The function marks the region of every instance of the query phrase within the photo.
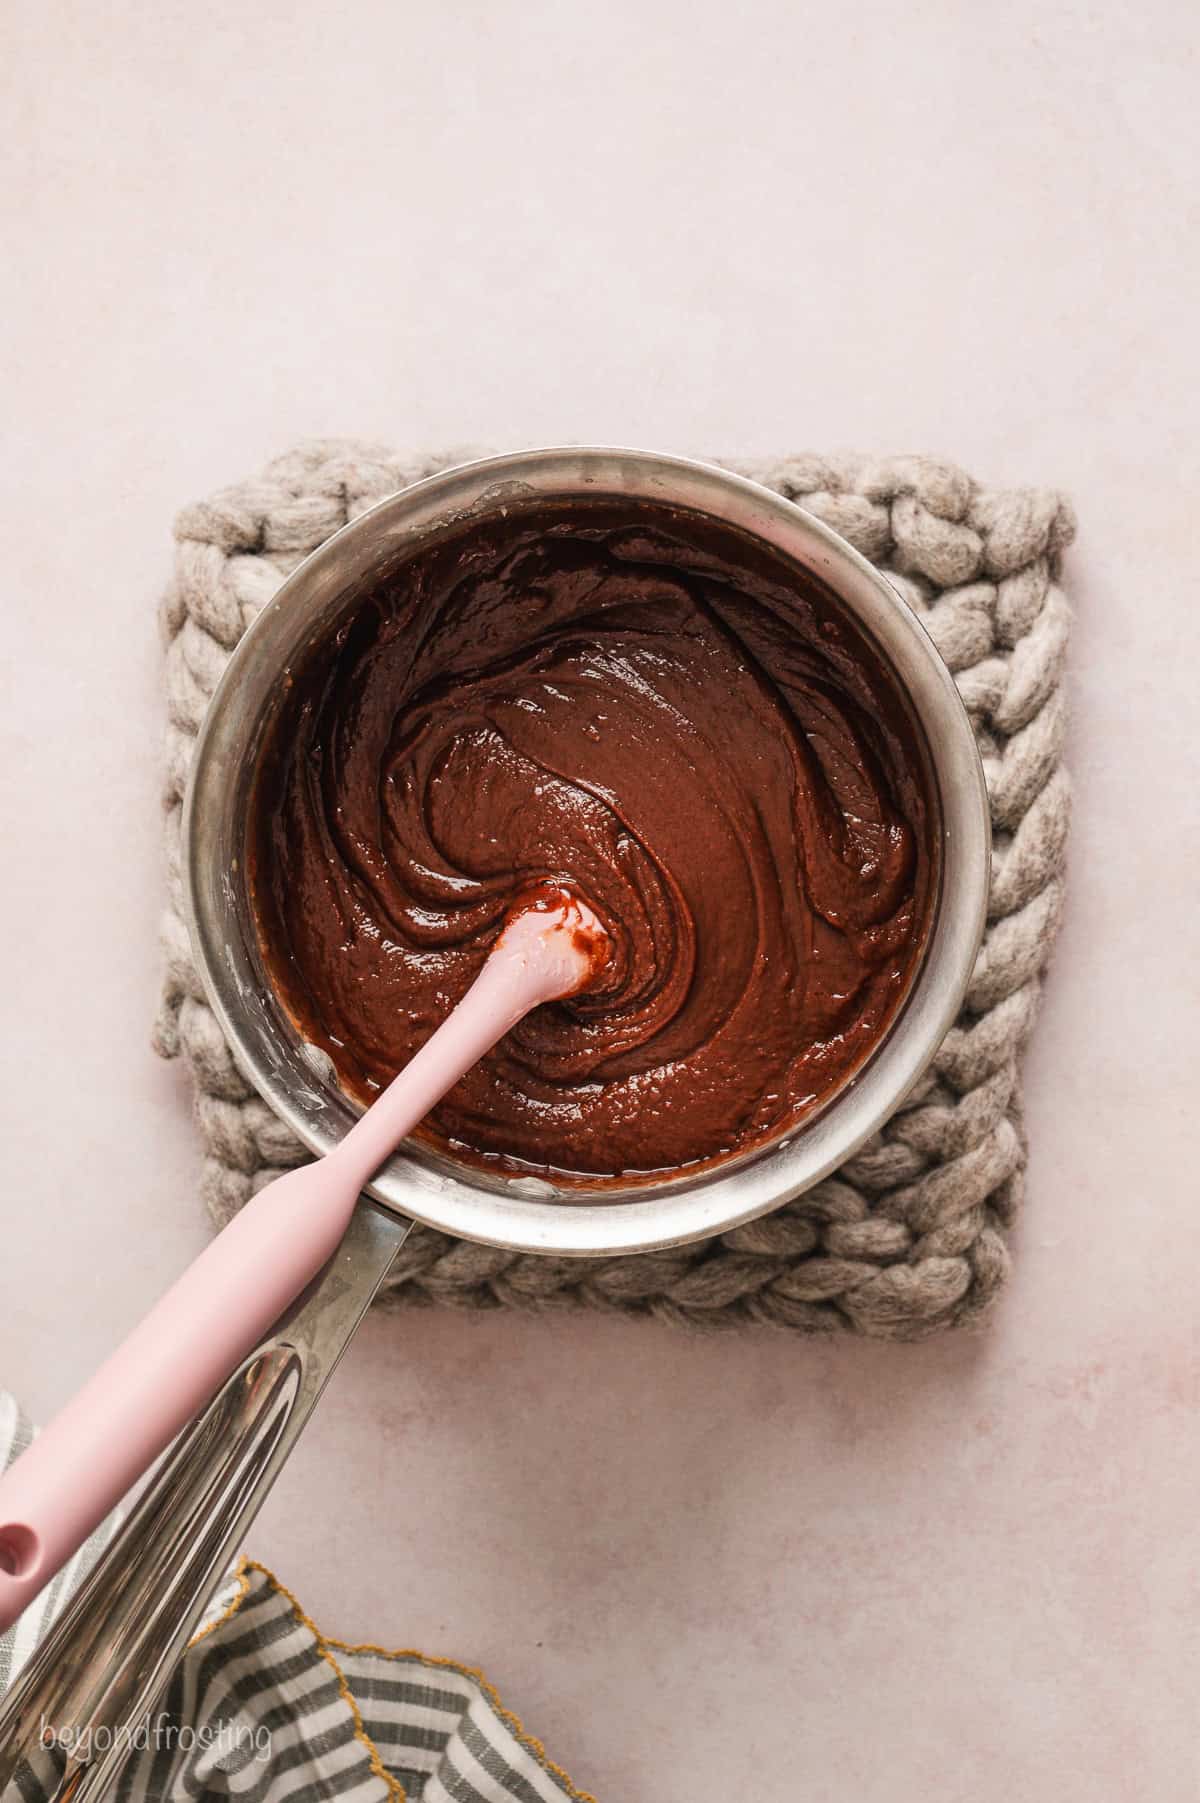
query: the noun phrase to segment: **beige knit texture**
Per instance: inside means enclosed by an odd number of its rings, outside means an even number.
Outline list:
[[[498,1252],[418,1226],[406,1241],[387,1283],[390,1296],[413,1302],[536,1310],[581,1305],[711,1328],[761,1323],[808,1333],[841,1330],[909,1340],[981,1318],[1009,1274],[1007,1236],[1021,1201],[1026,1158],[1018,1073],[1060,913],[1070,793],[1061,761],[1069,610],[1057,581],[1061,554],[1075,533],[1071,508],[1059,494],[1041,490],[987,490],[952,465],[929,457],[798,456],[734,466],[819,516],[877,565],[916,611],[954,675],[982,748],[995,840],[988,927],[964,1007],[922,1084],[879,1134],[833,1176],[771,1215],[707,1241],[665,1252],[583,1261]],[[238,639],[289,573],[330,534],[391,492],[462,459],[461,455],[407,456],[359,442],[321,440],[272,462],[263,474],[184,510],[176,521],[176,571],[163,605],[169,721],[165,797],[169,900],[163,928],[166,968],[155,1043],[164,1056],[185,1055],[195,1078],[197,1115],[206,1147],[203,1192],[214,1222],[224,1224],[257,1188],[307,1153],[243,1078],[203,997],[181,913],[180,821],[189,761],[208,702]]]

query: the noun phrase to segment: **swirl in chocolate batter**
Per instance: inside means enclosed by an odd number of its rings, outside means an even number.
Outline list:
[[[831,592],[743,537],[677,510],[576,503],[467,527],[411,559],[357,600],[345,626],[296,671],[259,771],[251,861],[265,969],[297,1026],[331,1055],[344,1088],[365,1104],[412,1055],[473,981],[516,895],[540,883],[564,884],[589,901],[611,936],[611,956],[588,991],[530,1014],[436,1108],[421,1134],[465,1160],[592,1183],[676,1170],[737,1155],[817,1109],[861,1066],[893,1020],[921,955],[936,875],[926,756],[889,672]]]

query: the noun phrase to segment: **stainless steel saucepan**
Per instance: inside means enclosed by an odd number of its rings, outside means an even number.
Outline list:
[[[0,1787],[35,1741],[42,1721],[70,1725],[81,1744],[113,1749],[69,1770],[60,1794],[80,1803],[99,1794],[120,1763],[119,1729],[148,1713],[414,1220],[489,1245],[562,1257],[637,1253],[714,1235],[783,1204],[833,1171],[881,1125],[917,1081],[958,1012],[980,943],[986,912],[990,846],[987,797],[973,732],[951,677],[917,619],[884,578],[832,531],[775,493],[717,468],[643,451],[568,448],[533,451],[464,464],[390,497],[331,538],[295,571],[240,642],[214,697],[196,747],[184,820],[185,896],[195,956],[209,1000],[240,1065],[270,1106],[316,1154],[334,1146],[355,1118],[352,1106],[317,1070],[264,979],[246,881],[250,799],[259,751],[282,698],[284,675],[313,641],[335,631],[371,580],[461,524],[573,497],[666,503],[741,530],[829,584],[874,642],[912,704],[927,741],[940,829],[940,882],[924,956],[903,1009],[865,1069],[815,1118],[740,1159],[699,1176],[681,1176],[561,1201],[551,1182],[478,1173],[423,1145],[407,1143],[369,1185],[336,1258],[173,1447],[120,1532],[0,1709]]]

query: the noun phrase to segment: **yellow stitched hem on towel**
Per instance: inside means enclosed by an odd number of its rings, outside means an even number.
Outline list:
[[[340,1694],[353,1715],[356,1737],[367,1751],[373,1773],[385,1783],[395,1803],[408,1803],[403,1785],[386,1771],[376,1747],[366,1732],[359,1709],[332,1649],[351,1654],[369,1654],[390,1660],[415,1660],[428,1667],[451,1670],[475,1683],[497,1716],[548,1773],[564,1785],[572,1803],[597,1803],[591,1794],[578,1789],[564,1769],[549,1757],[542,1742],[526,1730],[519,1717],[502,1703],[499,1693],[480,1670],[446,1657],[429,1655],[412,1648],[393,1649],[372,1643],[351,1643],[325,1635],[274,1573],[257,1561],[243,1555],[235,1568],[236,1594],[220,1614],[191,1637],[189,1649],[236,1615],[250,1590],[250,1571],[257,1571],[288,1604],[300,1622],[311,1632],[319,1650],[334,1672]]]

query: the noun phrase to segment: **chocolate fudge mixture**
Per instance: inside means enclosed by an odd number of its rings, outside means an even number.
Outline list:
[[[831,591],[740,535],[669,507],[574,502],[462,527],[359,595],[343,627],[293,672],[256,781],[251,869],[266,975],[304,1036],[330,1053],[345,1091],[368,1104],[456,1004],[476,975],[515,898],[539,884],[563,884],[587,900],[612,936],[611,957],[587,992],[531,1013],[435,1109],[420,1134],[467,1162],[595,1185],[734,1157],[818,1108],[861,1067],[897,1013],[920,959],[936,885],[936,827],[924,744],[892,676]]]

